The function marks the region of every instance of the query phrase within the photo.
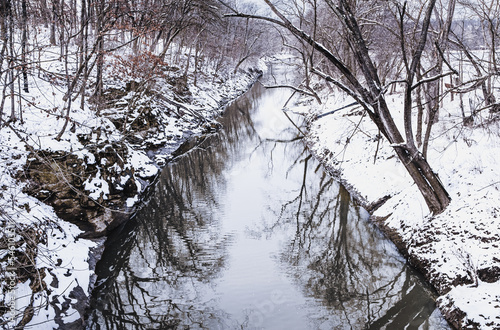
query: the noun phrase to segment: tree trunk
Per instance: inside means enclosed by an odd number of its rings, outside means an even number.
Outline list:
[[[40,12],[41,18],[43,23],[45,27],[47,27],[49,22],[51,22],[50,13],[49,9],[48,8],[46,0],[40,0],[39,8],[38,9]]]
[[[193,82],[194,86],[197,86],[198,71],[199,63],[200,56],[202,52],[204,47],[202,47],[200,43],[197,43],[196,46],[195,52],[194,67],[194,71],[193,76],[194,74],[194,80]]]
[[[8,63],[9,68],[8,73],[10,77],[9,85],[10,89],[11,109],[11,113],[9,121],[13,122],[16,120],[15,109],[15,65],[14,61],[15,57],[14,42],[14,24],[12,15],[12,11],[9,16],[9,36],[8,36],[10,52],[10,57]]]
[[[26,60],[26,54],[27,32],[27,11],[26,0],[22,0],[22,34],[21,47],[22,55],[21,53],[22,66],[22,70],[24,86],[24,92],[29,93],[28,82],[28,78]]]
[[[80,50],[80,54],[79,58],[80,65],[84,65],[83,69],[84,75],[81,86],[81,92],[80,90],[81,99],[80,108],[84,110],[85,100],[85,94],[87,79],[87,67],[85,59],[85,55],[88,51],[88,29],[89,25],[87,21],[87,0],[81,0],[81,23]]]
[[[60,0],[60,4],[59,23],[60,33],[59,37],[60,43],[60,57],[62,58],[65,56],[65,52],[66,42],[70,42],[68,41],[65,40],[65,31],[66,25],[64,21],[66,17],[66,16],[64,12],[64,7],[65,5],[64,0]]]
[[[0,66],[3,67],[4,60],[8,57],[8,49],[9,51],[8,42],[8,38],[9,34],[8,32],[7,21],[9,16],[10,10],[10,0],[0,0],[0,37],[2,41],[2,47],[0,55]],[[3,79],[4,85],[1,96],[0,111],[0,127],[3,123],[4,108],[6,97],[6,92],[8,84],[8,80],[9,72],[1,73],[0,71],[0,79],[2,78],[2,74],[4,74]],[[9,63],[7,58],[7,66]]]
[[[385,129],[387,133],[386,136],[393,147],[398,157],[407,170],[423,196],[426,203],[430,211],[434,214],[439,214],[447,207],[451,199],[438,176],[433,171],[424,156],[415,145],[411,128],[411,122],[407,117],[405,120],[406,141],[404,140],[391,116],[385,100],[382,97],[378,103],[378,110],[382,120],[375,122],[379,129]],[[406,109],[411,109],[411,100],[405,99],[405,114],[408,115]],[[411,90],[406,90],[406,98],[411,97]]]
[[[104,30],[104,0],[99,0],[97,6],[97,13],[96,11],[97,18],[97,22],[96,22],[98,30],[96,31],[97,35],[97,48],[96,71],[96,86],[94,95],[97,106],[97,114],[99,114],[101,109],[101,99],[103,92],[103,82],[104,50],[104,40],[103,36]]]
[[[422,135],[423,119],[424,107],[422,103],[422,89],[420,85],[416,88],[417,115],[417,119],[416,138],[417,146],[420,148],[422,145]],[[420,72],[420,65],[417,69],[416,76],[417,76],[417,80],[421,80],[422,78]]]
[[[435,123],[439,121],[440,97],[441,93],[440,89],[441,79],[439,79],[428,83],[426,91],[428,110],[427,125],[423,143],[422,152],[425,158],[427,155],[428,144],[432,128]],[[430,77],[441,75],[444,61],[444,53],[447,48],[450,30],[451,30],[452,21],[455,9],[456,0],[450,0],[448,6],[447,17],[439,35],[432,55],[437,59],[437,63],[435,65],[430,71]]]
[[[278,18],[242,14],[238,12],[231,16],[246,18],[250,17],[262,19],[285,28],[299,39],[307,43],[324,56],[327,61],[336,68],[345,80],[345,84],[320,72],[313,67],[313,71],[335,85],[355,99],[364,109],[382,134],[386,137],[417,186],[430,210],[434,214],[441,213],[446,208],[450,201],[450,197],[436,174],[432,170],[424,157],[415,146],[412,128],[412,87],[414,79],[427,39],[432,13],[437,0],[430,0],[425,11],[420,34],[412,58],[411,66],[407,66],[407,71],[404,110],[404,121],[406,142],[395,123],[384,97],[385,90],[381,83],[377,70],[372,60],[362,31],[351,7],[351,2],[346,0],[340,0],[336,3],[332,0],[325,0],[328,6],[339,19],[346,29],[347,39],[362,77],[346,65],[344,61],[304,31],[299,29],[284,15],[277,8],[270,0],[264,0]]]
[[[63,57],[65,61],[65,66],[66,80],[69,96],[67,100],[67,106],[64,110],[63,108],[61,116],[63,116],[65,120],[64,124],[61,130],[55,139],[59,141],[64,133],[70,120],[70,114],[72,101],[72,97],[70,91],[71,87],[71,83],[68,68],[68,45],[66,42],[64,48],[65,52],[63,55]]]
[[[406,168],[423,196],[426,203],[430,211],[434,214],[440,214],[449,205],[450,197],[436,173],[433,172],[427,161],[417,149],[401,147],[398,146],[394,148],[399,158]]]
[[[340,1],[340,5],[337,9],[349,30],[355,56],[368,86],[368,90],[361,89],[360,95],[363,101],[372,106],[373,112],[369,115],[379,129],[394,147],[396,153],[422,194],[429,209],[433,214],[441,213],[449,204],[450,198],[436,173],[434,173],[425,158],[415,146],[412,125],[412,86],[426,42],[428,28],[430,24],[431,14],[435,4],[435,0],[428,5],[419,42],[412,58],[411,66],[408,67],[404,103],[404,122],[406,142],[403,138],[396,125],[380,88],[381,84],[375,67],[372,61],[360,28],[349,5],[346,1]]]
[[[56,23],[58,20],[58,12],[57,7],[58,9],[57,2],[59,0],[52,0],[52,13],[51,18],[50,37],[50,41],[51,45],[56,45]]]

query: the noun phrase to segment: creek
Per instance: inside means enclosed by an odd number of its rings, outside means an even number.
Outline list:
[[[220,119],[223,128],[219,132],[193,141],[190,151],[176,158],[165,167],[146,205],[132,219],[109,236],[103,256],[97,267],[98,280],[94,291],[88,316],[88,329],[379,329],[442,329],[448,326],[435,306],[433,292],[417,272],[407,265],[392,243],[368,221],[369,214],[357,204],[344,188],[335,181],[310,154],[301,139],[301,133],[294,127],[281,110],[291,93],[289,89],[266,89],[258,82],[251,90],[230,105]],[[303,121],[300,116],[288,113],[297,124]]]

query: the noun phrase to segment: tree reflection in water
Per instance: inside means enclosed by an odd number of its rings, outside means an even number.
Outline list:
[[[233,235],[221,233],[218,221],[213,216],[218,208],[218,196],[225,190],[225,182],[220,172],[238,158],[239,151],[237,140],[250,139],[254,134],[253,123],[247,110],[262,91],[261,87],[252,90],[250,97],[242,98],[234,103],[232,111],[227,111],[223,119],[226,128],[223,133],[192,141],[192,149],[164,169],[152,195],[145,206],[120,230],[116,232],[108,239],[104,256],[98,266],[99,281],[95,290],[88,322],[89,329],[158,329],[184,327],[215,328],[226,327],[229,318],[220,310],[214,311],[205,300],[211,300],[207,287],[224,267],[227,254],[227,246]]]
[[[260,103],[264,96],[272,100],[277,93],[267,95],[261,86],[255,86],[247,96],[234,103],[223,116],[224,131],[192,143],[192,149],[164,169],[152,195],[142,210],[108,240],[105,253],[97,269],[99,277],[88,319],[88,329],[143,329],[194,328],[217,329],[253,328],[294,328],[300,318],[309,328],[342,329],[425,327],[431,322],[434,305],[429,293],[411,269],[406,266],[397,252],[366,220],[367,215],[350,197],[308,154],[294,128],[269,119],[273,106],[280,116],[280,107]],[[260,261],[236,271],[235,266],[242,257],[235,252],[250,249],[265,251],[256,258],[270,258],[279,267],[260,269]],[[253,291],[261,283],[284,283],[282,299],[269,300],[265,285]],[[267,303],[258,315],[245,298],[257,296],[258,300]],[[243,282],[227,277],[234,273],[245,278]],[[256,185],[254,190],[234,182]],[[238,205],[243,205],[245,210],[238,210]],[[273,102],[287,99],[286,95]],[[274,323],[265,323],[274,318]],[[266,305],[270,301],[276,306]]]
[[[323,171],[318,185],[308,185],[307,178],[309,156],[304,159],[304,179],[298,197],[282,205],[277,223],[273,224],[274,229],[288,222],[295,222],[296,233],[294,238],[281,254],[281,261],[290,264],[289,274],[302,289],[305,295],[312,297],[329,307],[327,311],[316,317],[313,328],[390,329],[430,327],[429,320],[435,309],[434,301],[429,297],[433,294],[422,284],[422,279],[403,263],[402,259],[391,243],[384,240],[383,235],[366,222],[369,215],[354,202],[343,186],[339,186]],[[328,195],[333,191],[339,190],[337,196],[331,199]]]

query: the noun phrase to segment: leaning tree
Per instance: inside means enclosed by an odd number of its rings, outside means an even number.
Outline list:
[[[329,74],[312,64],[310,70],[354,98],[364,110],[389,142],[422,194],[431,212],[435,214],[441,213],[450,202],[450,197],[436,173],[432,170],[426,158],[416,145],[412,122],[413,112],[414,92],[418,87],[435,82],[451,72],[421,77],[417,73],[422,61],[422,56],[426,47],[439,47],[428,42],[430,25],[437,0],[429,0],[416,15],[408,11],[406,2],[369,0],[361,2],[346,0],[304,0],[309,6],[310,10],[329,19],[321,21],[312,19],[309,28],[300,27],[293,22],[293,15],[289,14],[293,6],[289,6],[285,9],[268,0],[264,0],[272,12],[267,15],[258,15],[241,12],[234,7],[226,6],[232,11],[225,16],[231,17],[250,18],[268,21],[286,30],[302,42],[306,43],[317,53],[321,54],[322,60],[316,62],[326,62],[335,69],[337,75]],[[375,33],[369,33],[373,26],[389,26],[387,21],[374,21],[363,15],[362,10],[369,11],[385,9],[394,14],[383,19],[391,19],[395,28],[389,31],[397,36],[399,47],[393,54],[400,57],[403,69],[399,76],[389,81],[380,77],[377,62],[374,58],[374,49],[384,47],[385,41]],[[396,83],[404,84],[404,133],[397,127],[394,117],[395,111],[387,104],[386,97],[389,87]],[[344,32],[342,37],[350,49],[349,57],[354,59],[354,64],[347,64],[346,54],[337,51],[334,46],[328,46],[321,41],[319,32],[336,25],[341,26]],[[414,38],[406,37],[412,31]]]

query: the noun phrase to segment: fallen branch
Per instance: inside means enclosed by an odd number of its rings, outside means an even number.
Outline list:
[[[203,116],[197,113],[193,110],[189,108],[182,104],[175,101],[171,100],[164,96],[160,94],[155,95],[161,100],[166,102],[177,107],[179,109],[181,109],[187,112],[197,118],[205,122],[207,121]]]
[[[354,102],[352,103],[351,103],[342,107],[328,112],[317,116],[314,118],[315,120],[323,117],[334,113],[336,112],[352,106],[359,104],[358,102]]]
[[[303,89],[301,89],[291,85],[279,85],[267,86],[261,83],[262,86],[267,89],[278,88],[289,88],[295,91],[296,92],[309,96],[313,97],[317,100],[319,104],[322,104],[321,100],[317,94],[316,93],[307,91]]]

